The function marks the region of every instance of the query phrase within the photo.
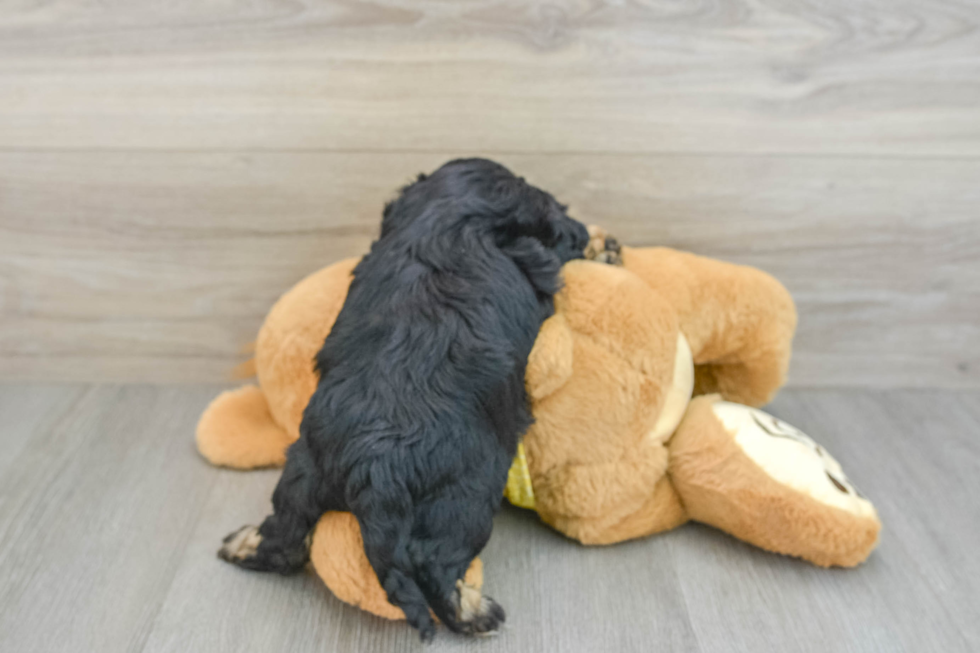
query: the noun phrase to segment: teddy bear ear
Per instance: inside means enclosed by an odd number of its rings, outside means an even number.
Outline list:
[[[565,384],[572,375],[573,364],[573,337],[572,332],[563,315],[558,312],[543,323],[528,359],[525,380],[527,390],[533,400],[539,400],[553,393]]]

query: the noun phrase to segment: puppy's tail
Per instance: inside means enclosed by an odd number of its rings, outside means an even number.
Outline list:
[[[387,595],[389,602],[402,609],[409,624],[418,630],[423,641],[431,641],[435,634],[435,626],[426,597],[416,580],[416,574],[408,549],[412,525],[412,506],[397,506],[387,502],[370,510],[353,510],[360,524],[366,555]]]

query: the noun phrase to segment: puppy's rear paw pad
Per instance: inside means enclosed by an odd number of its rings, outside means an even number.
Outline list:
[[[218,556],[223,560],[235,563],[253,557],[262,539],[257,526],[245,526],[223,538],[223,545],[218,552]]]
[[[458,623],[462,631],[468,634],[482,636],[496,635],[506,618],[505,610],[492,599],[481,594],[480,590],[459,581],[456,586],[459,596]]]
[[[593,225],[588,227],[590,239],[584,253],[586,259],[615,266],[623,266],[621,247],[617,240],[600,227]]]
[[[507,618],[504,609],[492,599],[484,597],[481,602],[480,613],[471,621],[472,627],[472,634],[479,636],[492,636],[497,634]]]

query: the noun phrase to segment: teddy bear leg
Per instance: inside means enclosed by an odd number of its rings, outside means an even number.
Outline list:
[[[241,388],[224,392],[214,399],[201,416],[196,429],[196,440],[198,449],[202,456],[214,465],[243,469],[284,465],[286,449],[292,442],[292,438],[274,422],[265,397],[261,389],[253,385],[248,385]]]
[[[721,393],[726,399],[760,407],[768,402],[785,380],[797,318],[795,306],[789,293],[777,280],[760,270],[707,258],[662,247],[638,248],[622,247],[624,267],[641,278],[677,309],[681,332],[686,336],[691,347],[696,368],[695,394]]]
[[[849,483],[839,464],[819,445],[797,429],[755,408],[719,400],[717,394],[695,398],[670,443],[671,460],[669,474],[691,518],[715,527],[766,550],[803,558],[820,566],[853,566],[865,560],[876,545],[881,525],[873,505]]]

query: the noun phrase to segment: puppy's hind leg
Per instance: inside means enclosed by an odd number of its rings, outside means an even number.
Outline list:
[[[467,568],[489,539],[492,528],[493,506],[484,498],[466,499],[457,489],[418,508],[417,521],[412,533],[425,538],[413,541],[410,546],[417,558],[421,558],[418,574],[419,584],[437,616],[454,632],[470,635],[491,635],[497,632],[507,618],[504,609],[491,598],[483,595],[480,589],[466,584],[463,579]]]
[[[413,512],[411,502],[405,495],[400,496],[397,490],[387,493],[377,487],[365,487],[351,502],[351,510],[357,518],[360,525],[365,553],[390,603],[401,609],[410,625],[418,630],[423,641],[430,641],[435,635],[435,624],[430,614],[426,596],[418,586],[410,553],[407,547],[412,529]]]
[[[452,606],[456,615],[454,630],[466,634],[484,636],[496,634],[506,619],[506,614],[503,608],[491,598],[483,595],[479,588],[466,584],[462,578],[456,581],[456,591],[452,597]]]
[[[227,536],[218,552],[220,558],[247,569],[259,571],[273,571],[283,574],[296,573],[304,567],[309,557],[309,538],[318,519],[326,510],[343,509],[339,496],[324,491],[323,471],[317,467],[303,438],[289,448],[285,468],[273,495],[273,513],[259,526],[245,526]]]

